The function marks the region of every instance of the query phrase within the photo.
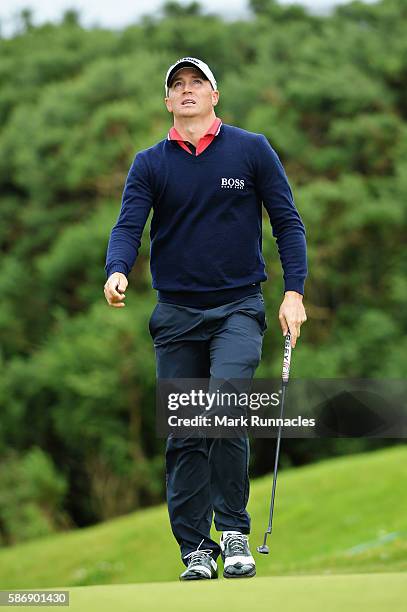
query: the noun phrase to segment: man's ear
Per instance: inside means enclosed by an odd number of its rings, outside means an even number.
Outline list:
[[[168,111],[171,112],[173,111],[172,106],[172,104],[169,98],[165,97],[164,100],[166,106]]]
[[[217,91],[212,91],[212,98],[213,106],[216,106],[219,100],[219,91],[215,90]]]

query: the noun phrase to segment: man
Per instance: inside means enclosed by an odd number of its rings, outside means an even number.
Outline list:
[[[304,226],[296,209],[285,172],[277,155],[264,136],[222,123],[213,110],[219,99],[216,81],[210,68],[199,59],[188,57],[179,60],[169,68],[165,80],[165,103],[175,122],[166,139],[136,155],[126,181],[119,218],[111,233],[107,253],[105,295],[110,306],[123,308],[127,278],[137,257],[143,230],[152,206],[150,263],[154,289],[158,289],[158,302],[149,320],[149,330],[154,341],[158,378],[251,379],[260,361],[263,336],[267,326],[260,283],[267,279],[261,248],[262,232],[262,203],[268,211],[284,272],[285,292],[279,315],[283,335],[290,330],[294,347],[306,317],[302,300],[307,269]],[[247,438],[209,439],[202,437],[176,438],[170,435],[167,440],[166,455],[167,502],[172,530],[179,544],[186,569],[180,576],[181,581],[217,578],[217,557],[221,554],[224,564],[224,575],[228,579],[255,576],[255,562],[249,550],[250,517],[246,509],[249,492],[249,447]],[[213,512],[216,530],[222,532],[219,544],[209,537]]]

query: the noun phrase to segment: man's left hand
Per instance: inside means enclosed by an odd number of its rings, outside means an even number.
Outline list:
[[[279,319],[284,337],[290,330],[292,348],[294,348],[297,340],[300,336],[300,330],[301,326],[307,319],[304,307],[302,302],[303,298],[301,294],[294,291],[286,291],[284,299],[280,307],[279,314]]]

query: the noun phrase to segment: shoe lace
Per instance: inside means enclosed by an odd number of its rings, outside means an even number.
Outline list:
[[[197,549],[188,554],[184,556],[184,559],[189,559],[188,564],[188,569],[202,562],[203,559],[209,558],[213,551],[210,549],[200,549],[200,547],[204,541],[203,538]]]
[[[245,548],[247,543],[247,536],[243,534],[229,534],[225,539],[224,544],[229,547],[232,553],[238,555],[245,552]]]

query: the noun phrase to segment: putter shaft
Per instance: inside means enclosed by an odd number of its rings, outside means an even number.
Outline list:
[[[274,509],[275,494],[278,468],[280,446],[283,414],[286,388],[289,378],[291,355],[291,336],[289,331],[285,337],[282,377],[282,388],[281,403],[279,427],[278,432],[274,466],[273,479],[268,527],[264,535],[263,544],[256,549],[262,554],[269,554],[269,549],[266,543],[268,534],[271,534]]]

